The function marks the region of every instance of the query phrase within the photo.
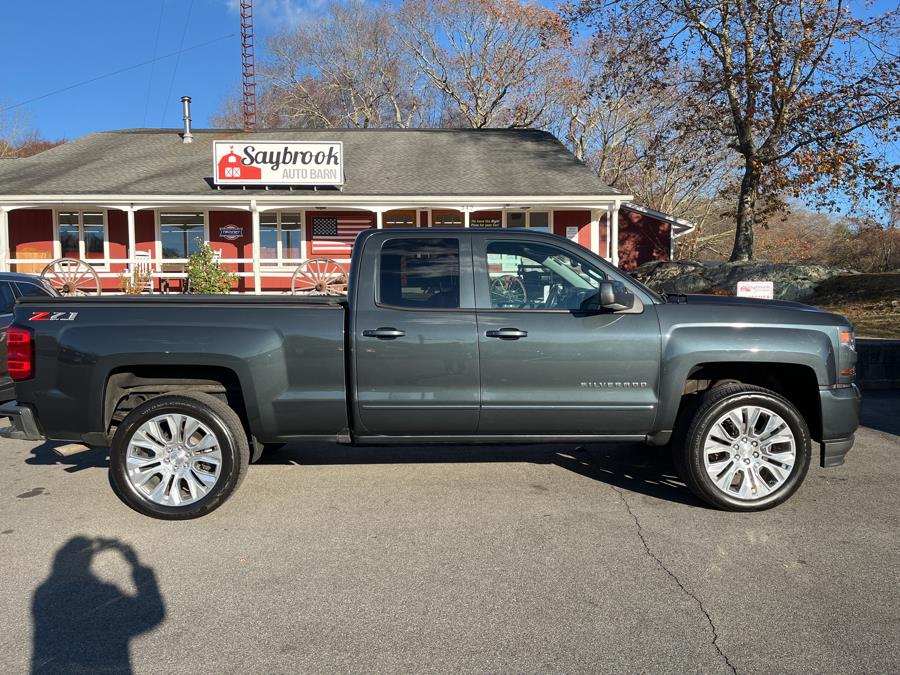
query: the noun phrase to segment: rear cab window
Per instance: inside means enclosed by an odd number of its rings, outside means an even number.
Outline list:
[[[9,314],[13,313],[13,309],[16,301],[16,297],[10,284],[4,281],[0,281],[0,314]]]
[[[377,293],[377,304],[407,309],[455,309],[460,307],[460,244],[457,238],[425,238],[392,238],[384,242],[380,251]]]
[[[15,289],[19,297],[47,297],[51,295],[46,289],[36,284],[29,282],[14,282]]]

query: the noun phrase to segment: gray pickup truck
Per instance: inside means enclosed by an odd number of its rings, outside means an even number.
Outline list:
[[[857,429],[860,395],[854,381],[856,355],[852,326],[845,318],[795,303],[706,296],[660,296],[574,243],[546,233],[475,229],[367,230],[355,244],[347,297],[234,296],[21,298],[9,334],[9,366],[18,398],[0,409],[12,422],[3,435],[30,440],[51,439],[110,449],[111,483],[130,507],[155,518],[180,519],[203,516],[224,502],[267,446],[306,441],[371,444],[641,441],[659,447],[670,443],[682,478],[699,497],[718,508],[743,511],[769,508],[788,498],[803,481],[815,449],[823,467],[842,464]]]

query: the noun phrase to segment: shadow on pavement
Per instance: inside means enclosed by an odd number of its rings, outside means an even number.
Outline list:
[[[66,457],[61,456],[54,452],[54,448],[65,444],[61,442],[46,441],[31,450],[32,455],[25,460],[26,464],[35,465],[60,465],[65,467],[66,472],[72,473],[91,468],[109,468],[108,452],[104,449],[92,449]]]
[[[861,425],[894,435],[900,436],[900,390],[864,390],[861,414]]]
[[[153,570],[141,564],[134,550],[118,540],[75,536],[56,552],[50,576],[35,591],[32,602],[33,635],[32,673],[59,672],[91,673],[96,672],[130,673],[131,669],[129,645],[131,639],[159,625],[166,615],[164,602]],[[126,594],[117,585],[96,577],[91,568],[95,556],[106,551],[117,552],[129,566],[136,594]]]
[[[534,445],[518,446],[503,445],[455,446],[444,445],[403,447],[399,446],[348,446],[318,443],[314,444],[292,444],[278,450],[267,450],[258,464],[340,465],[351,464],[521,462],[540,464],[553,464],[588,478],[634,492],[677,503],[704,508],[709,508],[691,493],[677,476],[667,448],[652,447],[639,444]]]

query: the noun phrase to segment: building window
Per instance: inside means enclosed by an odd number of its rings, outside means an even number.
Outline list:
[[[167,259],[185,259],[199,251],[206,239],[203,213],[160,213],[160,238],[162,246],[162,258]]]
[[[384,228],[412,228],[416,227],[416,211],[410,210],[398,210],[394,211],[389,211],[383,214],[383,221],[382,223]]]
[[[550,232],[550,214],[546,211],[508,211],[506,215],[507,228],[528,228],[546,232]]]
[[[526,227],[526,216],[525,212],[519,211],[511,211],[507,213],[507,228],[522,228]]]
[[[67,211],[58,213],[58,230],[61,256],[85,260],[94,265],[103,265],[106,256],[105,247],[105,218],[103,212],[85,211]]]
[[[461,227],[464,225],[463,214],[457,211],[432,211],[432,227]]]
[[[528,214],[528,227],[531,229],[536,229],[545,232],[550,232],[549,212],[543,211],[533,211]]]
[[[299,212],[268,212],[260,215],[260,258],[276,260],[276,259],[299,260],[301,256],[301,238],[302,216]]]

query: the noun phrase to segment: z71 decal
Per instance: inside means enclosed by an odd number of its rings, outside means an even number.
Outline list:
[[[78,312],[52,312],[43,311],[39,312],[33,312],[28,321],[72,321],[76,319]]]

